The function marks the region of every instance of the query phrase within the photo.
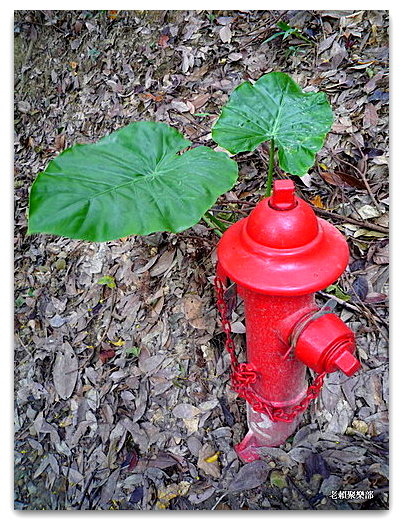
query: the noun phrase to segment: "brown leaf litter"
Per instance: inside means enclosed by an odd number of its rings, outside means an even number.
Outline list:
[[[388,504],[388,165],[388,16],[386,11],[91,11],[28,10],[15,12],[15,428],[15,508],[25,510],[194,510],[229,509],[270,510],[386,509]],[[162,121],[176,127],[196,144],[214,147],[209,130],[232,90],[245,79],[255,80],[269,71],[286,71],[308,91],[326,91],[334,110],[335,123],[310,173],[295,181],[300,195],[317,203],[316,213],[333,222],[348,239],[351,253],[350,266],[333,291],[318,293],[318,300],[337,299],[337,313],[356,331],[358,355],[364,368],[350,380],[337,372],[328,375],[320,399],[308,409],[297,432],[283,446],[266,448],[263,462],[242,465],[233,448],[246,433],[245,405],[228,386],[229,359],[223,349],[223,336],[217,318],[213,289],[216,234],[202,223],[176,236],[163,233],[96,244],[43,235],[26,236],[28,192],[35,177],[59,151],[77,142],[89,143],[136,119]],[[234,207],[233,220],[248,214],[264,184],[268,152],[264,147],[234,156],[240,167],[240,179],[232,191],[218,201],[217,208]],[[233,324],[238,352],[245,351],[243,310],[233,297]],[[266,40],[277,31],[279,19],[300,30],[313,44],[294,38]],[[363,491],[354,500],[331,498],[336,490]]]

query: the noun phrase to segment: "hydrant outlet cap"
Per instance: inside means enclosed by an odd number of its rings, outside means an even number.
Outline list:
[[[273,196],[261,200],[247,218],[238,221],[225,231],[218,245],[218,259],[223,270],[229,278],[240,285],[259,293],[290,296],[312,293],[330,285],[342,274],[348,264],[349,252],[346,240],[338,230],[328,222],[316,216],[311,206],[296,195],[293,180],[279,180],[274,183]]]

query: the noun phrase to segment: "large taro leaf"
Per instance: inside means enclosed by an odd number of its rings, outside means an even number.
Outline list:
[[[231,188],[237,179],[237,164],[224,153],[215,151],[207,147],[198,147],[177,155],[178,151],[190,146],[190,142],[183,137],[177,130],[162,123],[150,122],[137,122],[120,129],[93,144],[76,145],[64,151],[50,163],[44,172],[39,174],[31,189],[29,212],[29,234],[40,232],[93,241],[106,241],[134,234],[143,235],[159,231],[179,232],[197,223],[205,212],[213,205],[219,195]]]
[[[274,72],[262,76],[253,85],[249,82],[242,83],[234,90],[213,128],[212,137],[222,147],[234,154],[245,151],[251,151],[264,141],[273,140],[278,149],[278,159],[280,167],[289,174],[303,176],[313,164],[316,152],[323,146],[325,138],[332,125],[333,118],[331,108],[324,93],[303,92],[299,86],[286,73]]]

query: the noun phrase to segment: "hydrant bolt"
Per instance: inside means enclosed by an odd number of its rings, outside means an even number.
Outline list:
[[[361,368],[360,362],[348,351],[344,350],[344,351],[340,353],[338,357],[334,360],[335,370],[339,369],[348,376],[351,376]]]
[[[276,186],[276,191],[268,201],[270,207],[279,210],[289,210],[295,207],[297,203],[295,196],[295,191],[293,182],[289,180],[280,180]]]

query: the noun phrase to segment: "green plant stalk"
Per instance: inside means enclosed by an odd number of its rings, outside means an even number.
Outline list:
[[[299,32],[295,35],[299,38],[307,43],[307,44],[312,45],[313,45],[313,43],[310,39],[306,37],[299,31]]]
[[[270,144],[269,163],[268,168],[267,179],[265,197],[267,197],[271,196],[272,190],[273,179],[274,165],[274,139],[270,139]]]
[[[226,227],[226,226],[210,213],[206,212],[203,216],[204,221],[211,227],[213,227],[215,232],[219,236],[221,236],[227,228]]]

